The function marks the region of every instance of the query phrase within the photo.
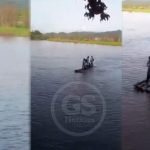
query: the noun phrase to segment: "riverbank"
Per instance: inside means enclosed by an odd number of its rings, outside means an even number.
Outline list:
[[[121,38],[122,33],[121,30],[112,31],[102,32],[72,32],[68,33],[62,32],[56,33],[50,32],[52,33],[43,33],[37,30],[31,32],[31,39],[34,40],[46,40],[54,42],[61,42],[72,43],[91,44],[104,45],[117,46],[121,46],[122,44],[122,36]]]
[[[30,35],[29,29],[24,27],[0,27],[0,35],[16,36],[20,36],[25,37]]]
[[[82,44],[92,44],[101,45],[116,46],[120,46],[123,44],[121,42],[117,41],[105,41],[91,40],[75,40],[63,39],[59,39],[49,38],[48,41],[57,42],[69,43]]]
[[[132,8],[123,8],[123,11],[129,12],[133,12],[144,13],[150,13],[150,8],[134,8],[130,7]]]

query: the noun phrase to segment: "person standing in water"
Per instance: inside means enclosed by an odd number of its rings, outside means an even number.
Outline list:
[[[87,68],[91,67],[90,66],[89,59],[89,55],[87,58]]]
[[[94,59],[93,56],[91,56],[90,61],[90,67],[94,67],[93,66]]]
[[[149,83],[150,79],[150,57],[149,55],[149,59],[147,63],[148,70],[147,73],[147,80],[146,78],[147,85]]]
[[[84,58],[83,57],[82,68],[83,69],[85,70],[86,68],[86,59]]]

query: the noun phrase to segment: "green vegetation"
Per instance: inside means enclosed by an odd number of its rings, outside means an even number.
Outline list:
[[[123,11],[134,12],[139,12],[150,13],[150,6],[148,7],[149,6],[145,7],[141,6],[142,7],[138,6],[140,7],[136,6],[131,6],[127,5],[129,6],[123,5]]]
[[[28,8],[20,7],[13,3],[2,3],[0,6],[0,35],[4,35],[17,36],[29,36],[29,13]]]
[[[29,36],[30,33],[28,28],[22,27],[0,27],[0,35],[16,36]]]
[[[146,0],[141,1],[143,0],[125,0],[123,3],[123,11],[134,12],[139,12],[150,13],[150,1]]]
[[[99,33],[95,32],[76,32],[66,33],[62,32],[58,33],[49,33],[43,34],[39,31],[35,31],[31,32],[31,39],[34,40],[46,40],[56,42],[64,42],[79,43],[92,44],[103,45],[120,46],[121,46],[122,43],[121,38],[121,32],[119,29],[118,31],[104,32]]]
[[[84,44],[89,44],[104,45],[117,46],[121,46],[122,45],[121,42],[117,41],[102,41],[88,40],[71,40],[67,39],[69,40],[63,39],[56,39],[52,38],[54,39],[50,38],[47,40],[54,42],[63,42],[72,43],[79,44],[77,43]]]
[[[44,34],[43,34],[39,31],[33,31],[35,32],[31,32],[31,39],[34,40],[48,40],[49,37]]]

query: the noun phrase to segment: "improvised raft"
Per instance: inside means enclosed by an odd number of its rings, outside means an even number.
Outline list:
[[[136,83],[134,86],[135,89],[140,92],[145,92],[150,93],[150,81],[148,84],[145,79],[144,81],[143,79],[143,81]]]
[[[73,71],[76,73],[83,73],[93,68],[93,66],[90,66],[90,67],[86,69],[84,69],[80,68],[82,69],[77,69]]]
[[[94,64],[93,65],[94,61],[94,57],[92,55],[89,61],[89,55],[87,58],[83,58],[82,67],[81,69],[77,69],[73,71],[76,73],[83,73],[88,70],[92,68],[93,68]]]

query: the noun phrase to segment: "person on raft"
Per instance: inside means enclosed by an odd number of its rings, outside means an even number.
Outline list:
[[[93,67],[94,58],[95,57],[91,56],[90,61],[90,67]]]
[[[86,68],[86,64],[87,60],[84,58],[83,57],[82,69],[85,70]]]
[[[146,78],[147,85],[149,83],[150,79],[150,57],[149,55],[149,59],[147,63],[148,70],[147,73],[147,80]]]
[[[89,56],[87,56],[87,67],[91,66],[90,65],[89,60]]]
[[[89,62],[89,56],[85,59],[86,58],[83,59],[82,68],[83,69],[85,70],[91,67],[93,67],[93,65],[94,59],[92,55]]]

